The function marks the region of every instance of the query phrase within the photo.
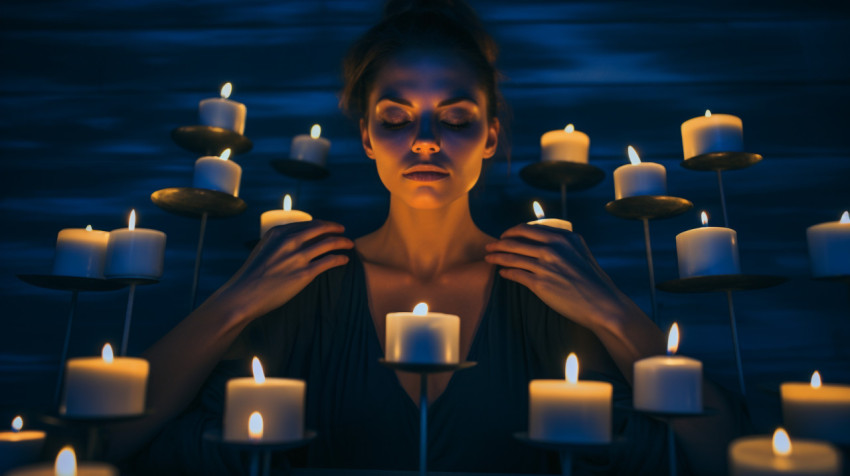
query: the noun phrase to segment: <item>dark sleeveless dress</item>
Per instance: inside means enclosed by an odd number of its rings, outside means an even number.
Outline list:
[[[395,373],[377,362],[383,355],[369,309],[363,263],[353,251],[348,265],[324,272],[287,304],[252,323],[240,337],[247,340],[249,350],[241,360],[221,361],[190,408],[166,426],[133,462],[141,474],[247,474],[246,458],[202,439],[203,431],[221,426],[225,383],[229,378],[249,376],[252,355],[260,356],[268,376],[298,378],[306,381],[306,428],[317,430],[319,437],[307,447],[277,457],[274,463],[277,467],[299,466],[359,469],[415,470],[418,466],[419,410],[399,382]],[[435,471],[527,473],[560,473],[557,455],[515,441],[513,433],[528,430],[528,384],[531,379],[564,379],[564,362],[571,351],[580,358],[581,379],[610,381],[614,386],[614,403],[630,400],[632,391],[595,335],[552,310],[525,287],[495,274],[489,299],[467,357],[478,365],[455,373],[443,393],[429,406],[428,435],[428,469]],[[663,425],[640,415],[614,409],[614,435],[624,443],[577,459],[574,474],[666,474],[666,433]]]

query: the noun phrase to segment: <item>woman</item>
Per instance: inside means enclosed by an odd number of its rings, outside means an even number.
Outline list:
[[[429,380],[429,468],[439,470],[524,473],[558,471],[549,454],[514,442],[511,433],[527,429],[527,383],[534,378],[563,378],[564,357],[572,350],[581,356],[582,378],[611,380],[618,401],[630,398],[631,367],[637,359],[664,352],[663,334],[599,267],[579,235],[541,226],[517,225],[494,239],[477,228],[469,212],[468,194],[479,178],[483,162],[496,154],[500,133],[495,47],[470,9],[460,2],[390,2],[383,20],[356,43],[346,60],[342,107],[359,121],[363,147],[391,196],[387,221],[377,230],[351,242],[341,225],[320,220],[278,227],[268,232],[236,275],[146,353],[151,365],[150,404],[157,412],[144,421],[115,434],[112,451],[118,458],[138,451],[140,468],[192,474],[232,474],[244,471],[244,460],[201,440],[203,430],[220,425],[226,379],[249,374],[251,356],[259,354],[268,374],[307,380],[307,427],[318,430],[320,437],[304,451],[289,455],[293,462],[318,466],[379,469],[414,469],[417,463],[419,381],[416,376],[386,369],[376,361],[383,356],[385,315],[425,301],[435,310],[461,317],[460,352],[462,359],[478,361],[478,366],[455,374],[438,374]],[[657,474],[665,471],[665,428],[641,416],[615,413],[615,431],[629,442],[582,460],[580,470],[597,470],[626,474]],[[723,472],[726,444],[735,433],[730,406],[713,385],[706,383],[706,404],[721,409],[721,416],[676,428],[684,454],[693,466],[714,474]],[[710,445],[699,439],[710,433]]]

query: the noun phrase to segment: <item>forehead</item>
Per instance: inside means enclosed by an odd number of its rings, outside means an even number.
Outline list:
[[[372,104],[384,97],[398,97],[411,99],[431,97],[444,99],[450,97],[468,97],[480,103],[484,100],[485,94],[478,82],[473,69],[455,55],[437,52],[417,51],[410,51],[394,57],[380,69],[375,79],[369,99]]]

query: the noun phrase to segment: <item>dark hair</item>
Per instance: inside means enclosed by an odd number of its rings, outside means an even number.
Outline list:
[[[446,50],[461,57],[474,70],[487,98],[487,117],[491,119],[498,117],[503,108],[503,102],[497,86],[499,74],[495,66],[497,51],[496,43],[484,30],[475,12],[463,0],[391,0],[386,3],[382,20],[370,29],[352,46],[343,62],[343,76],[344,86],[340,96],[340,108],[352,118],[361,119],[368,116],[368,96],[377,74],[384,65],[400,52],[412,49],[429,49]]]

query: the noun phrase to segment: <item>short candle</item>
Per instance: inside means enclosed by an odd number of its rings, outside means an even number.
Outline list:
[[[618,167],[614,172],[615,200],[635,196],[661,196],[666,195],[666,169],[662,164],[642,162],[634,148],[630,144],[628,148],[629,164]]]
[[[324,167],[326,164],[328,152],[331,145],[330,141],[321,137],[321,126],[318,124],[314,124],[311,129],[310,135],[301,134],[294,137],[291,143],[290,152],[290,158],[316,164]]]
[[[86,462],[78,464],[75,452],[72,447],[66,446],[60,450],[53,464],[41,464],[26,466],[7,472],[5,476],[118,476],[119,472],[115,467],[106,463],[94,462]]]
[[[735,116],[726,114],[713,114],[707,109],[705,115],[686,120],[681,126],[681,130],[683,145],[684,159],[688,159],[703,154],[717,152],[734,152],[743,150],[743,131],[741,119]]]
[[[722,227],[708,227],[708,215],[704,210],[701,214],[702,227],[682,232],[676,236],[676,246],[680,278],[714,275],[739,274],[740,268],[737,244],[737,234],[733,229]]]
[[[765,436],[745,437],[734,440],[730,445],[728,450],[731,476],[761,476],[778,475],[811,476],[839,476],[841,463],[839,452],[827,443],[811,440],[790,439],[784,429],[778,428],[772,437]]]
[[[611,421],[613,387],[609,382],[585,381],[578,381],[578,358],[572,352],[567,359],[565,366],[566,380],[532,380],[529,384],[529,437],[535,440],[574,443],[608,443],[611,439]]]
[[[671,327],[668,337],[668,355],[645,358],[634,363],[634,407],[640,410],[671,413],[699,413],[703,412],[702,393],[702,363],[698,360],[676,355],[679,342],[679,327],[675,322]]]
[[[811,226],[807,230],[807,241],[813,277],[850,276],[850,215],[849,211],[844,211],[839,221],[829,222]]]
[[[107,343],[103,348],[100,357],[71,358],[67,361],[63,399],[60,408],[60,414],[77,417],[104,417],[140,415],[144,414],[149,370],[149,363],[145,359],[129,357],[115,357],[111,345]]]
[[[386,318],[386,360],[396,362],[434,364],[459,363],[459,342],[460,320],[457,315],[429,312],[427,304],[419,303],[412,312],[405,312],[387,313]]]
[[[560,130],[548,131],[541,136],[541,160],[545,162],[548,161],[563,161],[588,164],[588,153],[590,142],[588,135],[582,132],[575,130],[573,124],[568,124],[564,129]]]
[[[136,211],[132,209],[128,223],[128,227],[111,231],[107,247],[104,275],[108,278],[129,278],[158,279],[162,276],[166,241],[166,234],[157,230],[136,228]]]
[[[244,104],[229,99],[232,91],[232,84],[228,82],[223,85],[220,93],[221,97],[202,100],[199,104],[199,111],[200,121],[202,125],[217,127],[232,130],[240,134],[244,133],[245,124],[247,109]]]
[[[261,216],[261,230],[260,237],[266,234],[268,230],[274,227],[291,223],[311,221],[313,216],[305,212],[297,210],[292,210],[292,200],[289,194],[286,194],[283,200],[283,208],[279,210],[272,210],[264,212]]]
[[[815,371],[812,375],[810,382],[790,382],[782,383],[780,387],[783,417],[783,421],[789,432],[795,437],[823,440],[845,445],[850,444],[850,385],[824,384],[819,373]]]
[[[242,171],[241,167],[233,161],[229,160],[231,153],[231,149],[227,148],[220,156],[207,156],[199,158],[195,163],[194,171],[193,184],[194,188],[204,189],[218,191],[229,194],[234,196],[238,196]]]
[[[23,430],[24,425],[24,421],[21,416],[17,416],[12,420],[11,431],[0,432],[0,474],[5,474],[6,471],[16,467],[34,462],[38,460],[43,447],[46,435],[45,432],[36,430]]]
[[[90,224],[85,229],[73,228],[61,229],[57,237],[56,250],[53,267],[53,274],[59,276],[70,276],[96,278],[103,278],[109,232],[98,230],[93,230]]]
[[[533,201],[533,211],[538,220],[534,220],[527,223],[530,225],[540,225],[572,231],[574,230],[571,222],[566,220],[550,218],[545,218],[545,215],[541,205],[537,201]]]

